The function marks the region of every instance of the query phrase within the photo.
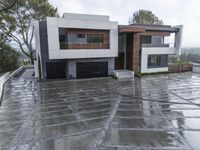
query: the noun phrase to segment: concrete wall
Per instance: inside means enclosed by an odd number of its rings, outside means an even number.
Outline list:
[[[0,76],[0,103],[1,105],[1,100],[3,93],[3,87],[6,81],[8,81],[10,78],[10,73],[9,72],[7,73],[2,76]]]
[[[77,77],[76,64],[78,62],[100,62],[107,61],[108,63],[108,75],[112,75],[114,71],[114,58],[102,58],[98,59],[82,59],[68,60],[68,64],[67,62],[68,68],[68,79],[72,79]]]
[[[175,54],[175,48],[171,48],[165,47],[162,48],[158,47],[160,48],[154,47],[150,47],[152,48],[142,48],[141,63],[141,73],[145,73],[158,72],[168,71],[168,67],[154,68],[148,68],[148,55],[152,55],[167,54]]]
[[[49,59],[62,59],[83,58],[93,58],[112,57],[117,57],[118,55],[118,23],[109,21],[107,16],[89,15],[81,15],[73,14],[69,15],[65,14],[64,15],[65,18],[47,17],[47,21],[48,39],[49,55]],[[95,29],[110,30],[110,48],[108,49],[89,49],[73,50],[75,49],[60,50],[59,41],[59,34],[58,29],[59,27],[68,28],[89,29]]]
[[[178,25],[180,26],[175,26],[174,28],[178,29],[178,32],[175,33],[175,42],[174,40],[176,50],[176,54],[178,57],[181,53],[182,42],[183,30],[183,25]]]
[[[35,21],[34,24],[34,34],[35,38],[36,52],[36,61],[34,63],[35,77],[36,77],[40,76],[38,74],[38,55],[41,61],[41,49],[40,44],[41,46],[40,41],[40,34],[39,29],[40,29],[39,25],[39,21]]]

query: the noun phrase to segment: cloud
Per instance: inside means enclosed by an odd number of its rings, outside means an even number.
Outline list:
[[[196,46],[200,46],[200,38],[198,38],[200,33],[199,27],[200,23],[200,10],[199,8],[200,4],[200,0],[169,0],[165,1],[157,0],[49,0],[49,2],[58,8],[59,13],[62,17],[63,12],[76,13],[90,14],[109,15],[111,20],[120,22],[118,24],[128,24],[128,20],[135,10],[144,9],[151,10],[157,16],[164,21],[165,24],[176,25],[183,24],[184,26],[183,42],[183,46],[191,47]]]

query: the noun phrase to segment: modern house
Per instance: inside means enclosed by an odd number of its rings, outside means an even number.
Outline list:
[[[146,73],[160,72],[164,72],[168,71],[168,55],[180,55],[181,51],[182,35],[183,26],[179,26],[173,27],[166,25],[124,25],[119,25],[119,48],[118,52],[119,54],[116,60],[116,69],[126,69],[131,70],[135,72]],[[175,41],[172,43],[167,43],[166,39],[169,37]]]
[[[44,21],[35,22],[36,55],[35,66],[35,71],[36,77],[41,76],[42,79],[64,78],[69,79],[81,78],[102,77],[113,75],[114,70],[123,69],[143,73],[168,71],[168,55],[172,54],[176,55],[180,54],[182,34],[182,26],[173,27],[164,25],[118,25],[118,23],[109,20],[109,16],[77,14],[65,13],[62,18],[54,17],[49,17]],[[174,33],[174,44],[170,45],[165,42],[165,37],[171,35],[169,34]]]
[[[39,68],[37,63],[40,62],[42,75],[42,79],[65,78],[69,79],[80,78],[85,78],[107,76],[112,74],[114,70],[114,61],[118,54],[118,23],[110,21],[108,16],[88,15],[75,14],[65,13],[62,18],[52,17],[47,17],[46,21],[35,22],[36,52],[37,60],[35,64],[35,68]],[[36,69],[36,76],[38,76],[38,69]]]

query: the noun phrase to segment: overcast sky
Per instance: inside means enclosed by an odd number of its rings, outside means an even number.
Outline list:
[[[61,17],[64,12],[73,13],[93,14],[102,15],[109,15],[112,21],[118,21],[119,24],[128,24],[128,20],[132,13],[140,9],[144,9],[151,10],[158,18],[163,20],[164,24],[171,25],[184,25],[183,40],[183,47],[200,47],[200,37],[199,39],[200,31],[200,0],[49,0],[50,3],[57,7],[59,13]]]

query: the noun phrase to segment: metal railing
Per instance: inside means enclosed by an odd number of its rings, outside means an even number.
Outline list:
[[[140,46],[145,47],[174,47],[174,43],[168,43],[164,44],[143,44]]]
[[[60,42],[60,49],[109,49],[110,47],[110,43],[102,42],[104,43],[97,42],[93,43],[95,42],[91,43],[79,42]]]

